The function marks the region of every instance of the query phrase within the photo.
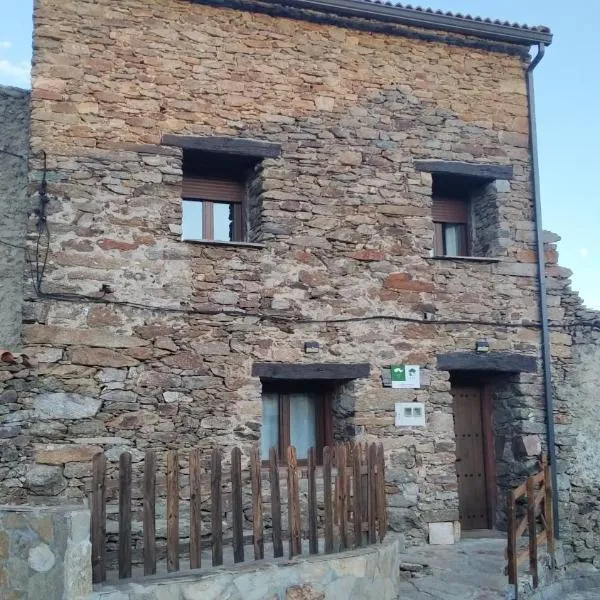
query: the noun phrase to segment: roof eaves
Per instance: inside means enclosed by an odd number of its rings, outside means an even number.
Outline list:
[[[495,41],[525,45],[544,44],[551,45],[553,35],[547,27],[534,27],[456,14],[398,5],[370,0],[267,0],[268,3],[284,5],[338,15],[359,17],[448,32],[477,37]]]

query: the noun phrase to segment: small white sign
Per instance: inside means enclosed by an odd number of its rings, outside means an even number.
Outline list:
[[[401,389],[420,389],[420,367],[417,365],[411,365],[399,364],[391,366],[391,376],[392,388]]]
[[[418,403],[413,402],[409,403],[395,403],[395,423],[396,427],[423,427],[426,425],[425,418],[425,407],[424,403]]]

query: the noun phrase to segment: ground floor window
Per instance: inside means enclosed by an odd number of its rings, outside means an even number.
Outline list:
[[[331,442],[332,433],[330,399],[330,390],[308,385],[296,384],[275,385],[263,385],[262,412],[261,456],[267,460],[270,447],[276,447],[280,461],[284,462],[287,447],[291,445],[296,448],[298,460],[306,461],[308,455],[308,451],[312,446],[316,449],[318,461],[322,461],[322,449]]]

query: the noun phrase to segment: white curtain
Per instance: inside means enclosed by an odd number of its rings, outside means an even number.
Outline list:
[[[313,395],[299,393],[290,394],[290,429],[291,445],[296,447],[297,459],[306,459],[308,455],[308,450],[311,446],[316,448],[316,425],[315,402]]]
[[[279,405],[278,394],[270,393],[263,393],[262,399],[263,413],[261,439],[261,456],[262,460],[267,460],[269,456],[269,451],[271,447],[278,448],[279,432]]]

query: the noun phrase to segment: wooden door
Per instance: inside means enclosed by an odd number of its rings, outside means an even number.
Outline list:
[[[454,401],[454,419],[456,439],[456,467],[458,479],[459,505],[459,515],[462,529],[468,530],[489,528],[489,510],[485,468],[486,461],[485,454],[484,431],[482,416],[482,396],[481,389],[477,387],[459,387],[451,389]]]

